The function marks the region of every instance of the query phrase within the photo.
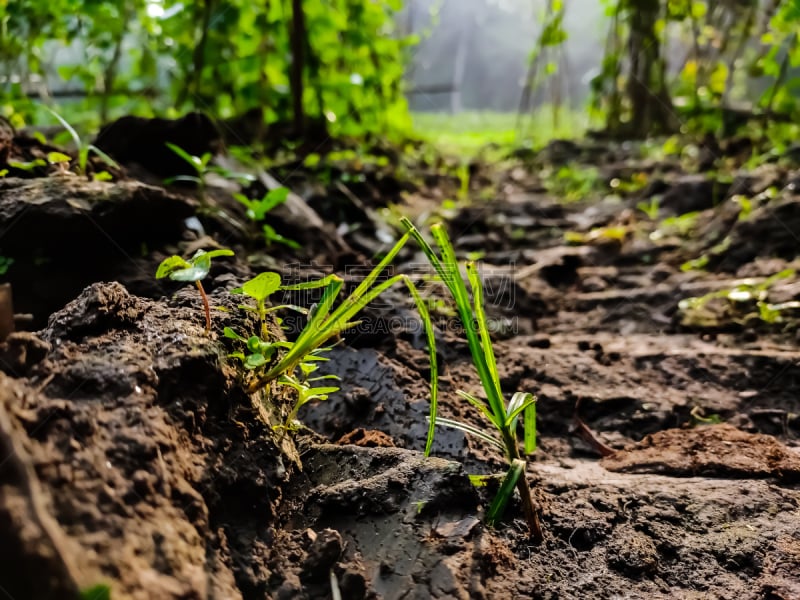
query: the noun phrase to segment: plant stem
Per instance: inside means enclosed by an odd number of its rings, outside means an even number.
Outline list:
[[[205,332],[209,335],[211,328],[211,319],[209,301],[204,289],[200,280],[196,280],[196,284],[201,296],[203,302],[205,315],[206,325]]]
[[[542,542],[544,538],[537,512],[534,507],[530,489],[527,482],[527,477],[525,474],[517,480],[517,488],[521,497],[523,510],[528,524],[532,540],[537,544]]]
[[[537,512],[533,504],[533,500],[531,494],[527,481],[527,476],[524,471],[522,475],[517,481],[517,488],[520,494],[524,514],[529,527],[529,532],[532,539],[537,544],[542,542],[544,538]],[[509,463],[513,465],[513,460],[518,459],[525,461],[527,467],[527,461],[520,456],[516,441],[511,436],[510,431],[506,430],[501,432],[509,454]]]

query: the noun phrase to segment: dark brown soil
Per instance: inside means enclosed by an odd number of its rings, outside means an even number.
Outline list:
[[[639,197],[575,206],[555,204],[528,173],[498,180],[499,196],[491,205],[471,204],[449,221],[460,254],[482,250],[490,312],[497,325],[496,350],[503,389],[537,393],[539,446],[527,469],[546,535],[541,545],[531,543],[516,499],[497,529],[482,524],[491,491],[472,487],[467,473],[501,473],[504,461],[492,448],[455,430],[438,429],[432,458],[423,458],[429,365],[410,302],[398,288],[365,312],[365,322],[330,353],[324,370],[341,376],[341,391],[299,413],[308,429],[287,437],[273,427],[284,420],[292,400],[274,389],[268,397],[247,397],[221,328],[248,328],[229,290],[271,263],[293,277],[326,271],[324,266],[288,268],[283,260],[250,251],[248,236],[205,237],[183,224],[197,203],[134,181],[89,182],[67,174],[0,181],[0,250],[16,260],[9,271],[19,323],[33,330],[11,333],[0,347],[0,592],[14,599],[66,599],[101,581],[110,584],[114,600],[127,599],[459,598],[624,599],[800,599],[800,416],[800,354],[797,323],[790,311],[779,324],[754,320],[751,306],[726,307],[698,325],[681,318],[680,300],[731,287],[745,276],[761,281],[797,260],[794,214],[800,215],[800,199],[792,185],[739,221],[724,189],[717,200],[701,199],[694,236],[650,235],[657,227],[631,209]],[[436,310],[442,379],[441,414],[478,424],[477,415],[454,394],[457,389],[480,392],[470,358],[444,303]],[[165,255],[218,245],[235,247],[237,259],[218,261],[205,283],[214,307],[212,335],[206,336],[199,297],[193,288],[153,281],[154,268]],[[662,185],[688,196],[707,194],[704,177],[689,178],[664,167]],[[728,254],[714,255],[710,271],[682,271],[679,265],[710,249],[729,236]],[[411,215],[429,210],[437,195],[421,184],[402,208]],[[771,302],[800,298],[796,276],[769,289]],[[408,249],[396,269],[419,274],[423,258]],[[594,227],[627,226],[623,238],[588,237]],[[227,231],[219,212],[200,215],[209,232]],[[308,264],[326,246],[317,239],[294,262]],[[563,244],[565,230],[587,233],[585,245]],[[348,233],[343,243],[365,250],[370,243]],[[219,191],[214,197],[222,209],[239,216]],[[791,173],[777,172],[770,181],[791,182]],[[600,459],[602,444],[614,452]]]

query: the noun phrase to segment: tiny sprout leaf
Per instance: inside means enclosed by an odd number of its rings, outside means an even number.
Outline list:
[[[211,266],[211,259],[220,256],[230,256],[234,254],[230,249],[220,249],[207,252],[199,249],[189,261],[177,256],[169,257],[162,262],[157,271],[156,278],[161,278],[167,276],[176,281],[190,282],[199,281],[203,279],[207,276]]]
[[[263,301],[280,288],[281,283],[281,279],[279,274],[271,272],[265,272],[258,275],[254,278],[244,283],[241,289],[243,293],[259,302]]]
[[[248,341],[246,339],[237,333],[231,328],[226,326],[223,330],[224,337],[235,340],[244,342]]]
[[[47,160],[50,164],[63,163],[69,162],[73,159],[70,156],[60,152],[52,151],[47,154]]]
[[[202,251],[198,251],[195,256],[201,252],[204,252],[205,256],[210,259],[222,256],[234,256],[234,252],[232,250],[226,248],[213,250],[206,252]]]
[[[302,362],[299,366],[303,374],[307,376],[317,369],[317,365],[307,362]]]
[[[100,171],[102,172],[95,173],[93,176],[93,180],[96,181],[109,181],[113,179],[113,176],[107,171]]]
[[[261,341],[259,337],[254,335],[247,339],[247,348],[252,352],[256,352],[260,349]]]
[[[160,279],[171,275],[173,272],[191,267],[191,264],[180,256],[174,255],[176,256],[171,256],[163,260],[159,266],[156,273],[156,279]]]
[[[26,171],[31,171],[37,167],[46,166],[47,163],[42,159],[35,159],[29,162],[22,162],[9,160],[7,163],[9,167],[10,167]]]
[[[256,220],[262,220],[267,213],[287,200],[289,192],[288,188],[284,187],[281,187],[268,191],[259,203],[253,208],[254,216]]]
[[[271,358],[275,351],[273,344],[268,342],[262,342],[259,344],[258,353],[263,354],[267,359]]]
[[[207,276],[209,268],[195,266],[175,271],[169,275],[172,280],[187,282],[192,282],[201,280]]]
[[[255,369],[267,363],[267,359],[261,354],[255,353],[247,356],[244,362],[244,368],[250,370]]]

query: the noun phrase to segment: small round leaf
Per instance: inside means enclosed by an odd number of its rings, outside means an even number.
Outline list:
[[[280,288],[281,282],[280,275],[272,272],[265,272],[258,275],[254,278],[244,283],[242,289],[244,293],[259,302],[264,300]]]

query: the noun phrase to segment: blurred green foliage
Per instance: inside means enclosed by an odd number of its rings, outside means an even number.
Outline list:
[[[654,132],[669,133],[685,127],[729,135],[748,123],[755,113],[770,119],[780,114],[784,119],[797,114],[800,97],[800,0],[717,2],[709,0],[604,0],[610,25],[601,69],[592,82],[594,109],[605,117],[608,129],[641,135]]]
[[[0,113],[18,124],[49,121],[36,105],[56,101],[70,122],[84,123],[90,117],[89,129],[122,113],[174,116],[196,108],[223,119],[263,108],[265,122],[293,123],[296,94],[307,126],[346,136],[388,135],[409,130],[411,124],[403,89],[404,71],[415,36],[401,34],[403,0],[202,0],[54,0],[46,3],[27,0],[0,1]],[[604,119],[607,129],[629,138],[688,129],[733,133],[755,114],[785,123],[797,115],[800,86],[800,0],[713,2],[709,0],[603,0],[607,17],[597,25],[608,27],[604,55],[596,57],[592,114]],[[535,27],[531,24],[529,70],[522,80],[523,97],[518,112],[533,115],[525,129],[534,143],[551,136],[539,134],[541,121],[553,121],[547,128],[556,136],[572,130],[569,113],[564,124],[558,106],[567,102],[565,45],[570,41],[566,4],[560,0],[540,0]],[[475,8],[470,27],[491,29],[495,45],[505,42],[500,24],[514,22],[514,11],[506,11],[499,20],[495,0],[471,0],[455,13]],[[465,94],[496,87],[496,57],[482,57],[481,77],[464,79],[458,90]],[[525,119],[502,127],[492,126],[457,141],[463,145],[476,145],[482,138],[493,137],[500,143],[518,134]],[[436,60],[448,65],[454,51],[438,45]],[[291,74],[300,66],[302,85]],[[303,16],[299,27],[294,11]],[[552,111],[545,119],[545,102]],[[519,87],[506,92],[516,97]],[[430,130],[445,135],[444,127]]]
[[[70,96],[70,118],[81,111],[100,113],[102,121],[121,112],[177,114],[194,107],[223,118],[241,114],[255,107],[264,108],[266,121],[291,121],[292,103],[289,78],[292,62],[292,1],[202,0],[193,3],[174,0],[54,0],[48,3],[25,0],[0,1],[0,100],[3,114],[13,117],[19,126],[35,112],[33,100]],[[300,2],[305,18],[303,107],[309,120],[324,121],[330,131],[341,134],[383,133],[408,127],[410,123],[402,90],[404,55],[413,39],[399,36],[394,27],[394,13],[401,8],[402,0],[307,0]]]

